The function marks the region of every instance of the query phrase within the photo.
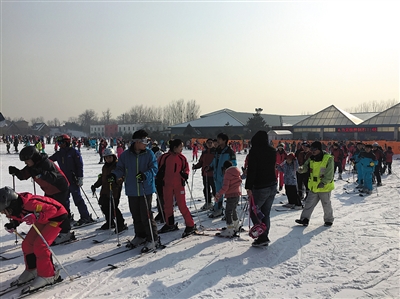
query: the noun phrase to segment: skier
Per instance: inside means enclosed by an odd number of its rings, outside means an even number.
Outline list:
[[[223,173],[224,175],[222,188],[216,193],[215,197],[215,201],[218,202],[219,198],[224,194],[226,198],[226,229],[221,232],[220,236],[225,237],[233,237],[240,229],[240,225],[237,214],[236,210],[241,194],[241,189],[240,189],[242,182],[240,171],[237,167],[233,165],[231,161],[228,160],[223,163]]]
[[[201,208],[203,211],[211,209],[213,205],[211,201],[212,196],[215,196],[216,191],[213,174],[213,171],[206,171],[206,166],[210,165],[214,158],[215,154],[215,149],[213,145],[213,140],[210,138],[208,138],[205,145],[205,149],[203,150],[199,160],[197,164],[193,165],[192,169],[195,170],[201,168],[202,173],[203,185],[203,192],[205,199],[205,204]]]
[[[284,143],[280,143],[277,148],[276,153],[276,163],[279,164],[283,163],[285,161],[287,154],[285,150],[285,145]],[[278,193],[283,189],[284,181],[284,174],[277,169],[276,168],[276,173],[277,181],[279,178],[279,191],[276,192]]]
[[[198,146],[196,142],[194,142],[192,149],[192,163],[196,158],[196,163],[198,160]]]
[[[377,162],[377,163],[374,170],[374,174],[376,179],[377,185],[377,187],[382,186],[381,176],[382,168],[382,163],[384,160],[385,159],[384,154],[382,149],[377,142],[376,142],[372,144],[372,151],[376,158]]]
[[[384,173],[386,171],[386,167],[388,170],[388,175],[392,174],[392,164],[393,158],[394,152],[393,154],[392,148],[390,145],[384,153],[385,159],[385,164],[384,168],[382,172]]]
[[[97,181],[91,186],[91,190],[94,194],[96,192],[96,188],[101,187],[99,200],[99,204],[104,215],[105,215],[106,221],[100,228],[100,230],[108,230],[110,227],[115,228],[115,224],[112,218],[110,220],[110,213],[113,217],[114,213],[114,205],[115,204],[116,209],[115,212],[116,216],[117,228],[118,233],[128,229],[125,223],[125,221],[118,207],[120,200],[121,192],[122,188],[123,178],[120,179],[112,183],[112,190],[110,189],[110,184],[107,177],[115,168],[118,161],[115,151],[111,148],[106,148],[103,152],[105,163],[102,168],[102,173],[98,175]],[[110,194],[111,191],[113,195],[114,204],[111,201]]]
[[[123,177],[125,178],[125,192],[128,197],[129,203],[129,208],[132,215],[134,226],[135,236],[127,246],[133,248],[143,245],[142,252],[147,252],[156,248],[161,245],[157,232],[157,226],[151,211],[152,196],[155,191],[155,185],[154,180],[158,169],[156,159],[153,152],[146,148],[149,142],[147,137],[148,133],[143,130],[138,130],[132,134],[132,143],[129,149],[122,153],[117,163],[115,168],[108,177],[110,182],[114,182]]]
[[[89,214],[87,207],[82,197],[80,189],[83,184],[83,161],[81,156],[79,152],[75,149],[71,147],[71,140],[69,136],[64,134],[57,138],[57,142],[61,149],[48,158],[57,162],[59,166],[66,176],[70,184],[69,189],[69,194],[72,194],[73,199],[75,204],[78,209],[80,215],[80,219],[73,226],[80,226],[86,224],[93,223],[94,221]],[[67,205],[67,210],[70,211],[70,202],[68,194]]]
[[[9,233],[14,233],[16,228],[22,221],[29,225],[35,225],[42,235],[48,245],[54,241],[61,229],[60,226],[63,221],[67,219],[68,215],[67,211],[62,204],[51,198],[45,196],[35,195],[28,193],[16,193],[11,187],[5,187],[0,189],[0,212],[11,219],[9,223],[5,224],[5,228]],[[29,231],[22,243],[22,250],[24,255],[25,265],[25,270],[16,280],[11,283],[11,286],[21,285],[30,282],[28,286],[22,290],[22,293],[28,292],[56,282],[59,274],[55,271],[51,256],[51,252],[33,227]]]
[[[308,184],[309,192],[305,201],[305,205],[300,217],[300,219],[295,220],[295,222],[304,226],[308,226],[311,215],[316,205],[321,201],[324,212],[324,222],[327,227],[332,226],[334,218],[330,197],[331,197],[331,192],[334,188],[334,164],[333,157],[329,154],[323,151],[321,142],[315,140],[311,145],[312,156],[306,161],[302,167],[299,167],[299,172],[306,172],[310,169],[310,174]]]
[[[252,148],[250,150],[248,156],[248,160],[247,177],[245,185],[249,198],[253,196],[255,205],[257,205],[260,210],[264,215],[262,221],[266,226],[266,231],[259,236],[252,244],[252,246],[267,246],[270,242],[269,238],[270,220],[270,212],[276,193],[277,183],[275,171],[276,161],[276,150],[268,144],[268,135],[266,131],[258,131],[251,139]],[[258,217],[251,211],[251,217],[253,224],[258,224]]]
[[[186,157],[181,153],[183,148],[183,143],[180,139],[170,140],[169,145],[170,149],[169,152],[161,156],[157,177],[164,180],[163,181],[164,210],[165,214],[166,224],[160,229],[159,233],[164,233],[179,229],[175,223],[173,211],[174,199],[175,198],[176,203],[185,221],[186,227],[182,237],[184,237],[195,232],[196,228],[194,221],[186,204],[185,193],[185,182],[187,181],[189,173],[189,166]]]
[[[364,152],[364,144],[361,142],[357,142],[356,147],[356,149],[352,156],[352,158],[350,159],[354,164],[355,167],[357,171],[357,180],[358,186],[355,188],[363,188],[364,185],[362,169],[361,165],[359,165],[359,158],[360,154]]]
[[[39,153],[35,146],[29,146],[22,149],[19,154],[20,160],[25,162],[26,166],[21,170],[13,166],[9,166],[9,174],[14,175],[20,180],[27,180],[31,178],[39,185],[44,192],[44,196],[52,198],[63,205],[68,212],[67,202],[69,191],[69,183],[65,175],[53,161],[49,160],[47,154]],[[54,245],[60,244],[75,239],[74,233],[69,232],[71,228],[69,219],[65,219],[60,226],[61,230],[59,236],[54,240]]]
[[[288,204],[283,205],[283,207],[301,210],[302,206],[299,196],[297,192],[297,184],[296,173],[298,169],[298,163],[296,158],[293,153],[289,153],[287,156],[285,161],[280,164],[277,164],[277,170],[284,173],[284,182],[286,195],[288,199]]]
[[[222,189],[223,179],[222,167],[225,161],[230,160],[233,166],[237,166],[236,156],[234,151],[228,146],[229,137],[225,133],[221,133],[217,135],[217,139],[218,147],[214,158],[212,162],[208,168],[205,169],[208,171],[213,169],[214,180],[215,186],[217,190]],[[223,196],[221,196],[218,202],[214,204],[214,211],[208,216],[211,218],[215,218],[223,215]]]
[[[363,192],[367,194],[371,194],[373,189],[372,184],[373,175],[375,168],[378,163],[378,162],[375,155],[372,151],[373,146],[369,144],[366,144],[364,149],[366,150],[360,154],[358,158],[359,162],[359,164],[358,164],[362,169],[364,185],[364,187],[362,191]]]
[[[297,182],[298,194],[300,199],[307,197],[309,191],[308,188],[308,182],[309,174],[308,172],[304,173],[301,173],[297,171],[296,174],[297,178]],[[307,159],[311,156],[310,148],[310,144],[306,141],[304,141],[301,146],[301,149],[297,150],[295,154],[296,157],[298,162],[299,166],[302,166]],[[303,198],[303,184],[305,188],[305,195]]]
[[[334,158],[334,174],[336,173],[336,169],[338,169],[338,179],[341,180],[342,180],[342,166],[343,162],[344,154],[343,150],[340,148],[338,143],[334,142],[331,149],[331,154]]]
[[[20,152],[18,150],[19,140],[18,136],[14,136],[14,139],[13,144],[15,149],[15,153],[16,153]]]

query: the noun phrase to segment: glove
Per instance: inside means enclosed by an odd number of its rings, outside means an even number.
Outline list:
[[[16,175],[19,171],[19,169],[13,166],[9,166],[9,174],[12,175]]]
[[[78,177],[77,180],[77,184],[80,188],[81,187],[83,186],[83,177]]]
[[[324,185],[326,185],[322,182],[320,182],[317,187],[318,188],[324,188]]]
[[[26,224],[31,225],[35,223],[36,223],[37,220],[37,216],[33,213],[31,213],[27,215],[23,218],[22,219],[23,222],[26,222]]]
[[[116,182],[117,179],[115,174],[114,173],[110,173],[107,177],[109,183]]]
[[[370,162],[369,166],[372,167],[376,166],[375,165],[375,163],[374,162]]]
[[[180,172],[181,177],[186,181],[188,180],[188,174],[183,172]]]
[[[136,176],[137,180],[140,182],[142,182],[146,180],[147,179],[146,175],[142,172],[139,172]]]
[[[96,192],[96,189],[94,185],[91,185],[91,190],[93,194]]]
[[[4,227],[7,232],[12,234],[13,233],[16,231],[16,228],[13,223],[6,223],[4,226]]]

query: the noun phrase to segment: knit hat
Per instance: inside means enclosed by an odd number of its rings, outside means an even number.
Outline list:
[[[294,154],[294,152],[293,154],[292,152],[288,154],[286,158],[291,158],[289,159],[295,160],[296,158]]]
[[[317,141],[315,141],[311,144],[311,148],[317,149],[321,151],[322,151],[322,146],[321,142]]]

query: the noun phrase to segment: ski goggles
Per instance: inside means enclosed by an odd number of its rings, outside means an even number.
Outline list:
[[[143,138],[141,139],[134,139],[131,141],[135,142],[139,142],[146,145],[150,143],[150,142],[149,138]]]

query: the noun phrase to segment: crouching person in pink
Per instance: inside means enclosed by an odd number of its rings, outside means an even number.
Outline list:
[[[67,218],[68,214],[63,205],[51,198],[43,196],[26,193],[16,193],[11,187],[5,187],[0,189],[0,212],[10,218],[10,223],[5,224],[5,228],[9,233],[14,233],[16,228],[21,222],[25,222],[29,225],[34,225],[40,232],[48,244],[51,245],[61,230],[60,225]],[[22,243],[22,249],[25,261],[25,271],[20,275],[18,279],[12,282],[10,286],[21,285],[30,282],[28,286],[21,291],[25,293],[53,283],[59,278],[55,271],[50,250],[32,226]]]

